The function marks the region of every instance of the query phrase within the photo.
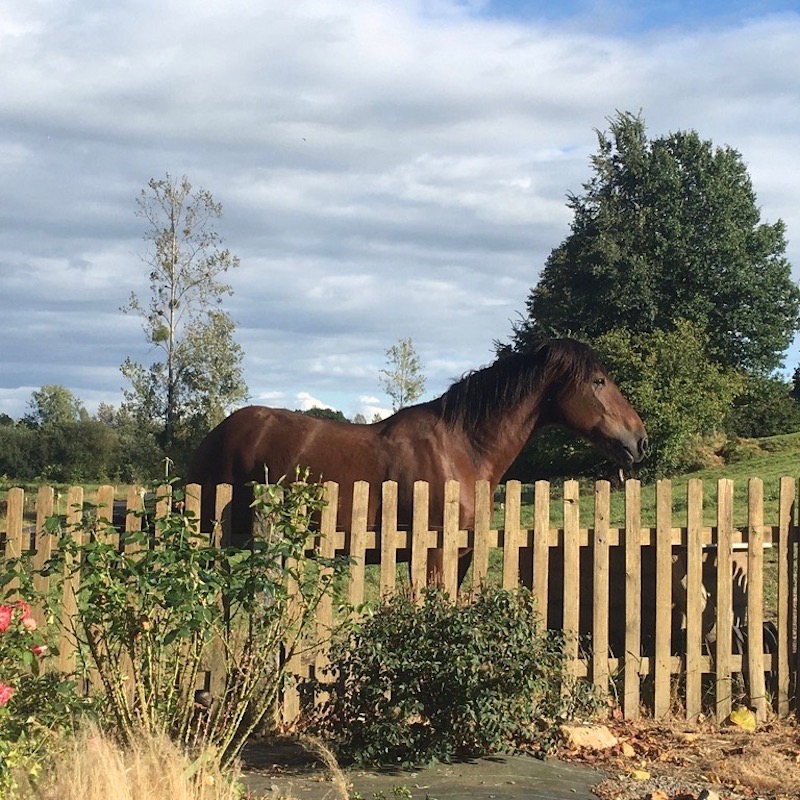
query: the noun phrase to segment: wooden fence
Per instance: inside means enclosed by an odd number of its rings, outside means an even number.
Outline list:
[[[789,477],[781,479],[771,518],[765,519],[764,483],[758,478],[749,479],[745,508],[735,507],[733,480],[718,481],[714,509],[705,508],[702,481],[690,480],[684,497],[674,497],[669,480],[655,485],[655,519],[642,522],[642,487],[633,479],[624,484],[624,518],[619,526],[611,526],[611,486],[602,480],[594,486],[593,511],[582,515],[579,482],[565,481],[560,499],[547,481],[528,487],[509,481],[498,504],[484,481],[475,485],[476,520],[472,531],[459,528],[459,484],[450,481],[445,488],[445,510],[441,528],[428,526],[428,484],[415,483],[413,523],[408,531],[397,526],[397,484],[383,484],[380,530],[370,530],[367,524],[369,484],[355,484],[352,520],[336,522],[337,485],[325,484],[329,503],[322,515],[318,545],[324,554],[346,553],[352,561],[346,599],[356,606],[370,593],[376,599],[398,590],[398,552],[411,548],[409,591],[418,596],[425,583],[428,547],[444,549],[443,588],[453,596],[470,593],[489,580],[511,589],[522,582],[533,587],[540,613],[550,626],[566,630],[568,668],[618,700],[625,718],[636,718],[645,708],[657,718],[677,714],[691,721],[710,711],[723,720],[741,699],[763,719],[771,710],[783,717],[795,709],[798,668],[798,605],[796,485]],[[30,546],[31,528],[26,517],[25,494],[20,488],[8,491],[5,552],[12,557]],[[81,487],[71,488],[57,504],[52,489],[43,487],[35,498],[35,531],[41,531],[45,519],[59,510],[73,521],[85,499]],[[327,661],[323,645],[312,659],[299,658],[290,666],[298,675],[321,669]],[[472,567],[460,589],[457,585],[458,548],[472,548]],[[291,721],[299,711],[299,696],[290,690],[284,699],[284,718]],[[333,616],[331,600],[318,609],[318,631],[328,630]],[[110,508],[114,503],[114,488],[102,486],[90,500]],[[217,508],[223,524],[231,487],[217,488]],[[187,506],[199,514],[199,486],[189,486]],[[35,564],[42,564],[48,556],[45,537],[34,554]],[[141,508],[141,494],[132,488],[124,506]],[[60,666],[69,670],[74,656],[63,646]],[[126,515],[128,530],[140,520]],[[554,528],[550,514],[563,520]],[[336,531],[346,523],[349,532]]]

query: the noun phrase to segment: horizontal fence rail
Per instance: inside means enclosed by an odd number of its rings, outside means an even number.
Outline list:
[[[750,478],[742,509],[735,504],[733,480],[718,480],[713,507],[708,508],[702,481],[690,479],[685,493],[675,497],[669,480],[644,489],[655,494],[654,518],[643,522],[642,487],[635,479],[625,482],[622,518],[612,525],[610,484],[602,480],[583,492],[577,481],[567,481],[559,488],[541,480],[530,487],[511,480],[492,497],[487,481],[475,484],[475,523],[469,530],[459,526],[460,484],[447,482],[442,524],[430,524],[428,512],[429,485],[415,483],[413,520],[408,527],[397,525],[397,484],[388,482],[382,485],[380,526],[374,530],[368,525],[369,483],[354,485],[351,520],[337,520],[338,485],[325,483],[326,505],[313,543],[324,555],[347,554],[351,563],[345,598],[353,607],[404,590],[419,598],[426,583],[428,550],[442,550],[441,586],[453,597],[468,597],[487,582],[513,589],[521,583],[532,588],[542,620],[565,633],[568,669],[618,700],[625,718],[634,719],[644,710],[659,718],[678,715],[690,721],[709,711],[723,721],[738,701],[748,703],[762,720],[771,711],[785,717],[795,708],[798,667],[796,480],[783,477],[766,517],[763,481]],[[5,557],[32,551],[33,566],[42,566],[50,554],[48,537],[41,535],[45,520],[56,512],[75,522],[87,497],[80,486],[57,495],[51,487],[41,487],[33,498],[21,489],[10,489],[6,495]],[[324,639],[335,617],[332,598],[317,609],[317,642],[309,642],[314,657],[297,657],[290,667],[298,676],[319,675],[327,663]],[[116,501],[114,487],[104,486],[89,500],[111,509],[120,529],[136,530],[141,518],[126,512],[141,509],[145,493],[134,487]],[[208,536],[224,537],[231,486],[217,486],[216,524]],[[283,720],[292,722],[300,712],[300,695],[288,688],[283,703]],[[200,516],[200,486],[186,486],[186,510]],[[74,648],[66,640],[59,646],[61,669],[75,668]],[[472,566],[458,587],[459,549],[472,551]],[[75,614],[74,593],[65,594],[64,615]],[[398,569],[401,558],[410,551],[410,563]],[[39,579],[36,588],[46,590],[45,579]]]

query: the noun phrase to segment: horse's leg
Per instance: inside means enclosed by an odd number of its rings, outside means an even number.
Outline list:
[[[427,550],[427,568],[426,577],[427,585],[441,587],[443,584],[443,548],[431,548]]]
[[[529,589],[533,588],[533,547],[521,547],[519,550],[519,581],[521,585]]]
[[[457,586],[460,588],[463,582],[467,572],[472,562],[473,554],[473,548],[459,548]]]
[[[233,490],[233,498],[230,511],[230,533],[229,540],[224,543],[237,547],[245,547],[249,545],[252,539],[253,517],[253,510],[251,506],[253,499],[253,491],[250,486],[236,485]]]

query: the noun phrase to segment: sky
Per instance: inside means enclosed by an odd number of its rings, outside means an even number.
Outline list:
[[[391,407],[378,379],[390,346],[411,337],[427,378],[425,399],[437,396],[464,373],[493,361],[495,340],[506,340],[550,252],[568,236],[571,216],[565,200],[589,178],[598,135],[617,111],[642,112],[650,139],[691,128],[715,145],[735,147],[748,167],[764,223],[784,219],[794,277],[800,272],[800,1],[592,0],[203,0],[3,0],[0,17],[0,412],[21,418],[34,391],[47,384],[66,385],[92,414],[100,403],[120,404],[126,383],[119,369],[127,357],[146,364],[154,356],[137,318],[120,312],[132,293],[149,296],[144,221],[136,215],[136,200],[151,178],[186,176],[224,206],[217,229],[241,266],[225,275],[233,290],[224,307],[234,320],[251,402],[297,409],[318,405],[369,417]],[[800,347],[788,352],[787,370],[800,363]]]

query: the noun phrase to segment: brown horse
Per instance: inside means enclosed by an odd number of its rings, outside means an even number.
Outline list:
[[[533,353],[512,355],[462,378],[436,399],[402,409],[385,420],[365,425],[321,419],[282,409],[250,406],[234,412],[207,435],[197,448],[186,481],[202,484],[202,520],[207,524],[213,517],[213,486],[229,482],[234,488],[231,522],[233,532],[250,531],[252,492],[246,483],[265,480],[265,468],[270,479],[294,475],[296,468],[309,468],[311,480],[330,480],[340,484],[338,518],[341,527],[349,525],[354,481],[363,480],[370,483],[369,524],[376,527],[380,520],[381,483],[392,480],[398,482],[398,526],[411,526],[413,482],[420,479],[430,483],[430,523],[434,528],[442,525],[445,481],[452,479],[461,482],[460,523],[469,528],[474,521],[474,487],[476,480],[488,480],[493,490],[534,431],[546,425],[561,424],[592,442],[625,469],[645,456],[648,438],[641,419],[621,393],[590,348],[572,339],[550,340]],[[441,571],[441,551],[429,550],[428,577]],[[459,571],[463,574],[469,561],[462,557]]]

